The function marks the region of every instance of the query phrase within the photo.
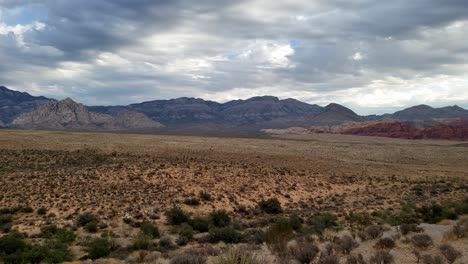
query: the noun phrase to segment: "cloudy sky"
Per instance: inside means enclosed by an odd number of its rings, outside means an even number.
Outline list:
[[[468,2],[464,0],[402,0],[386,1],[364,0],[294,0],[282,1],[260,0],[243,1],[219,0],[206,1],[150,0],[0,0],[0,84],[14,89],[55,98],[71,97],[88,105],[125,104],[148,100],[181,97],[199,97],[221,102],[229,100],[269,94],[284,98],[292,97],[307,102],[325,105],[331,102],[341,103],[361,114],[391,112],[404,107],[422,103],[434,106],[459,105],[468,109]]]

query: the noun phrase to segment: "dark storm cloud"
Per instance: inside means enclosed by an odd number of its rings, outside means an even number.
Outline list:
[[[0,63],[0,83],[15,88],[57,97],[71,96],[86,103],[122,104],[144,100],[185,96],[199,96],[216,100],[225,100],[268,93],[282,97],[294,97],[314,103],[342,102],[366,112],[419,103],[440,104],[456,103],[467,106],[468,92],[462,88],[468,84],[467,68],[468,50],[465,37],[468,32],[468,3],[460,0],[367,1],[361,0],[308,1],[304,0],[280,1],[202,1],[106,0],[94,1],[36,0],[24,1],[0,0],[0,61],[9,63]],[[38,11],[33,21],[27,21],[27,15]],[[18,26],[7,21],[21,21]]]

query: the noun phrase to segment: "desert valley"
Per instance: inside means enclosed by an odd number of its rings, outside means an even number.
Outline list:
[[[323,108],[290,100],[284,101],[269,97],[237,102],[238,114],[227,120],[213,120],[200,105],[200,99],[177,99],[179,107],[169,106],[159,120],[150,118],[142,112],[88,107],[68,99],[61,101],[39,99],[5,89],[3,113],[14,110],[16,114],[3,114],[3,121],[10,127],[0,130],[0,221],[3,234],[0,239],[1,258],[5,263],[32,262],[135,263],[415,263],[461,263],[468,258],[468,219],[462,216],[468,213],[468,151],[463,124],[465,110],[455,107],[440,109],[420,109],[415,117],[400,111],[401,121],[380,121],[373,117],[360,117],[350,110],[335,104]],[[395,124],[421,124],[430,123],[429,127],[446,127],[434,136],[410,140],[407,134],[429,129],[394,130]],[[162,131],[189,134],[187,130],[180,130],[181,119],[188,123],[187,118],[198,119],[190,123],[191,130],[201,125],[209,127],[204,133],[217,133],[221,137],[170,135],[153,135]],[[312,111],[317,113],[287,115],[279,110],[292,109],[291,103],[303,112]],[[29,100],[9,105],[5,102],[22,96]],[[309,124],[308,128],[284,128],[297,123]],[[259,124],[256,131],[245,129],[249,123]],[[247,262],[222,262],[229,258],[243,259]],[[372,131],[369,135],[347,132],[342,131]],[[430,119],[419,121],[420,115]],[[151,109],[162,111],[160,106]],[[170,101],[159,104],[175,104]]]
[[[0,0],[0,264],[455,264],[468,264],[468,0],[406,0],[386,1],[364,0],[198,0]]]

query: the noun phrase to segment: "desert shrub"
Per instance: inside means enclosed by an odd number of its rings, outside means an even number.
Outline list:
[[[389,264],[394,263],[394,257],[388,251],[382,250],[378,250],[370,259],[370,264]]]
[[[369,214],[365,212],[361,213],[357,213],[351,212],[346,218],[347,221],[351,223],[354,223],[360,226],[367,226],[372,224],[372,220],[370,215]]]
[[[104,238],[96,238],[91,241],[88,244],[86,248],[86,252],[88,253],[88,257],[92,259],[104,258],[110,255],[112,251],[112,245],[109,240],[110,239]]]
[[[297,242],[296,240],[296,245],[292,248],[290,253],[295,259],[301,263],[307,264],[313,261],[317,256],[320,251],[318,247],[311,242],[304,240],[298,240]]]
[[[462,255],[460,251],[457,250],[452,246],[448,244],[444,244],[439,247],[439,249],[442,254],[449,263],[453,263],[454,262]]]
[[[278,199],[274,198],[269,198],[271,199],[259,201],[259,205],[260,209],[266,213],[271,214],[277,214],[282,213],[282,209],[281,204]]]
[[[206,256],[196,255],[188,253],[183,253],[175,256],[171,259],[169,263],[172,264],[204,264],[207,262],[207,258]]]
[[[400,231],[402,235],[406,235],[412,232],[418,233],[423,232],[423,229],[419,227],[415,224],[403,224],[399,226],[399,231]]]
[[[367,264],[362,255],[360,254],[356,254],[358,255],[352,255],[348,256],[346,260],[346,264]]]
[[[289,217],[289,221],[291,226],[294,230],[299,230],[302,226],[302,221],[300,217],[296,215],[292,215]]]
[[[391,249],[395,247],[395,242],[392,238],[388,237],[384,237],[379,239],[374,246],[375,248],[382,249]]]
[[[370,238],[366,232],[364,231],[358,231],[356,234],[357,237],[362,241],[366,241],[370,239]]]
[[[252,229],[249,229],[244,232],[244,237],[243,241],[248,243],[257,244],[263,244],[261,243],[265,242],[265,232],[260,228],[256,228]]]
[[[220,228],[214,227],[209,230],[209,241],[212,243],[216,243],[220,241],[222,241],[226,243],[238,243],[241,241],[242,237],[241,233],[236,230],[231,226],[226,226],[228,227],[222,227]]]
[[[422,249],[423,249],[427,248],[433,244],[433,240],[432,239],[429,235],[425,234],[415,234],[411,239],[411,241],[415,247]]]
[[[320,257],[318,261],[319,264],[338,264],[340,263],[339,258],[335,255],[324,255]]]
[[[17,211],[14,209],[3,207],[1,208],[0,209],[0,215],[7,214],[15,214]]]
[[[408,205],[409,204],[402,206],[402,207],[397,214],[388,213],[384,215],[383,216],[384,221],[389,224],[393,226],[395,226],[405,224],[415,224],[419,222],[419,217],[417,211],[416,213],[417,208],[413,205]]]
[[[444,262],[441,256],[439,256],[423,255],[421,258],[423,264],[443,264]]]
[[[151,223],[147,222],[143,222],[140,226],[140,229],[142,233],[148,236],[152,239],[159,238],[160,234],[158,227]]]
[[[59,228],[55,225],[48,225],[40,227],[40,232],[41,230],[40,236],[44,238],[49,238],[53,236],[56,232],[58,229]]]
[[[417,209],[417,211],[424,222],[432,224],[439,222],[444,219],[456,219],[457,215],[455,211],[452,206],[446,204],[444,205],[434,204],[426,206],[422,206],[422,207]]]
[[[46,215],[47,211],[48,210],[44,207],[42,207],[38,209],[37,212],[38,215]]]
[[[179,225],[183,223],[189,222],[190,218],[188,214],[181,209],[180,207],[175,206],[165,212],[165,215],[169,224],[172,225]]]
[[[87,212],[80,215],[79,216],[77,221],[77,225],[81,227],[83,227],[87,225],[88,224],[93,222],[98,223],[98,219],[97,218],[94,214]]]
[[[94,221],[90,221],[92,222],[87,223],[84,227],[85,230],[91,233],[96,233],[98,230],[98,223]]]
[[[5,233],[6,233],[10,232],[12,227],[12,223],[8,223],[6,224],[0,225],[0,232]]]
[[[287,244],[293,235],[293,229],[288,221],[280,221],[271,225],[267,230],[265,234],[265,241],[267,245],[273,253],[279,254],[281,257],[287,253]]]
[[[202,190],[199,194],[200,199],[204,201],[210,201],[211,199],[211,195],[207,192],[203,191]]]
[[[147,250],[151,249],[152,245],[152,236],[145,233],[141,230],[133,237],[131,248],[135,250]]]
[[[59,241],[54,239],[48,240],[42,245],[33,246],[26,243],[21,235],[17,233],[13,233],[0,238],[0,262],[9,263],[39,263],[43,262],[50,263],[59,263],[70,260],[70,254],[68,249],[68,245]]]
[[[371,225],[366,228],[365,231],[370,239],[374,239],[378,238],[383,234],[383,230],[382,226],[376,225]]]
[[[13,219],[12,215],[8,214],[3,214],[5,215],[0,215],[0,225],[2,225],[10,223],[14,220]]]
[[[234,247],[235,248],[231,248],[224,253],[218,256],[213,259],[213,264],[259,264],[261,263],[253,253]]]
[[[185,223],[181,225],[178,231],[178,237],[176,241],[177,244],[181,246],[186,245],[189,241],[193,239],[193,228],[189,225]]]
[[[329,214],[316,214],[318,215],[314,215],[307,220],[307,224],[311,227],[309,227],[312,232],[316,234],[322,234],[325,229],[332,228],[336,228],[338,225],[336,221],[337,220],[335,215]]]
[[[455,225],[452,230],[453,234],[458,238],[464,238],[468,237],[468,217],[463,217],[459,219]]]
[[[350,253],[354,248],[358,247],[358,244],[351,236],[345,235],[335,240],[334,242],[337,248],[338,249],[344,254],[350,254]]]
[[[208,218],[204,217],[193,217],[189,222],[189,223],[195,231],[202,232],[208,232],[210,223],[210,221]]]
[[[209,216],[210,223],[214,225],[216,227],[225,227],[229,225],[231,221],[231,219],[225,210],[218,210],[210,213]]]
[[[63,228],[58,228],[57,226],[53,225],[47,225],[49,226],[45,226],[41,227],[41,237],[49,239],[54,239],[62,243],[70,243],[74,241],[76,237],[76,235],[71,231],[67,229]]]
[[[192,206],[196,206],[200,205],[200,200],[197,198],[189,198],[184,200],[184,204]]]
[[[71,255],[67,244],[61,242],[57,240],[52,239],[43,244],[45,245],[33,247],[32,253],[34,254],[36,258],[43,257],[43,261],[47,263],[61,263],[68,260],[71,260]]]
[[[16,252],[23,251],[27,246],[26,242],[24,240],[22,235],[18,233],[12,233],[7,235],[0,238],[0,256],[3,256],[12,254]]]
[[[165,250],[170,250],[175,248],[175,246],[171,238],[166,236],[167,237],[162,237],[159,241],[159,245],[160,249]]]
[[[27,207],[21,207],[19,210],[19,212],[24,213],[30,213],[34,212],[33,208],[29,206],[25,206]]]

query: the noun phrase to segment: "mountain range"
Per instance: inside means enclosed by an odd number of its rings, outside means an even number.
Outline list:
[[[293,99],[286,99],[282,100],[272,96],[263,96],[242,100],[235,100],[224,103],[220,103],[201,99],[186,97],[168,100],[156,100],[122,106],[86,106],[76,102],[69,98],[59,101],[41,96],[33,96],[27,93],[19,92],[0,86],[0,127],[32,129],[75,130],[94,131],[139,131],[184,134],[247,134],[258,133],[264,128],[283,129],[293,127],[336,126],[347,122],[358,123],[376,120],[392,119],[404,122],[411,122],[418,123],[423,126],[439,122],[434,120],[443,119],[468,118],[468,110],[455,106],[435,108],[425,105],[414,106],[392,114],[365,116],[360,116],[350,109],[338,104],[332,103],[324,107],[314,104],[309,104]]]

